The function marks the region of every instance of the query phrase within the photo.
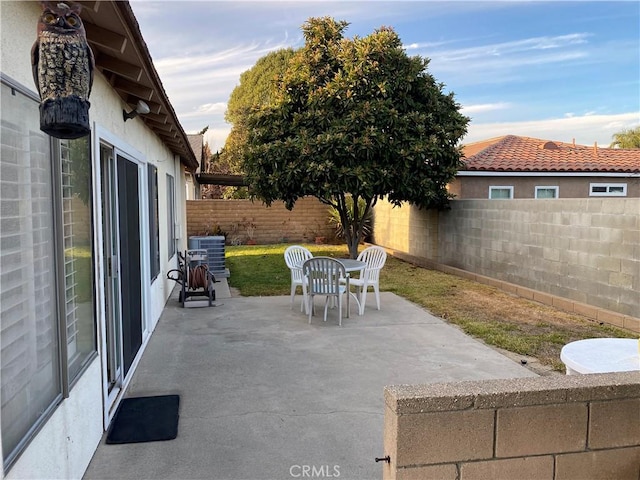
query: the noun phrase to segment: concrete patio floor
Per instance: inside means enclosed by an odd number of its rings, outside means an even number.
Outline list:
[[[323,322],[320,307],[310,326],[297,301],[292,311],[288,297],[224,297],[224,285],[217,289],[219,306],[208,308],[181,308],[175,293],[169,301],[128,388],[126,396],[180,394],[179,436],[172,441],[119,445],[100,444],[87,471],[85,479],[273,479],[308,478],[315,472],[315,478],[368,479],[381,478],[381,466],[373,460],[383,456],[383,389],[385,385],[536,376],[533,372],[468,336],[419,307],[391,293],[382,293],[382,311],[369,304],[363,317],[357,315],[353,304],[351,317],[338,326],[336,309],[330,310],[328,322]]]

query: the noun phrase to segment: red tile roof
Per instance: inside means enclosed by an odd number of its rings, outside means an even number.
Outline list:
[[[509,135],[463,145],[464,161],[466,166],[460,170],[464,171],[543,172],[596,172],[619,173],[640,173],[640,149],[615,149],[586,146],[526,137]]]

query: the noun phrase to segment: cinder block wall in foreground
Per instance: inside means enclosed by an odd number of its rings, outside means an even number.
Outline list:
[[[515,479],[543,480],[594,479],[638,480],[640,476],[640,372],[610,374],[558,376],[421,385],[390,386],[385,388],[384,455],[389,455],[391,462],[383,466],[383,479],[448,479],[452,480]]]

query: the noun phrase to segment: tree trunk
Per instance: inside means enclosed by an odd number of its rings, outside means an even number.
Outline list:
[[[336,208],[340,214],[344,234],[344,238],[349,250],[349,255],[351,259],[356,259],[358,255],[358,247],[363,237],[364,219],[369,208],[368,205],[362,213],[358,208],[358,196],[353,197],[353,202],[351,206],[351,211],[349,211],[349,206],[343,193],[338,199]]]
[[[349,255],[351,259],[356,259],[358,255],[358,250],[359,242],[356,238],[352,238],[347,241],[348,248],[349,252]]]
[[[347,228],[345,231],[345,240],[348,246],[349,254],[351,259],[356,259],[358,255],[358,249],[360,242],[362,238],[362,224],[353,220],[351,224],[347,226]]]

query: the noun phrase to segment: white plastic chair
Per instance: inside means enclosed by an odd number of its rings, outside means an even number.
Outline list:
[[[293,307],[295,294],[298,286],[300,286],[302,290],[301,312],[306,310],[307,301],[306,288],[306,280],[302,271],[302,264],[308,259],[313,257],[312,253],[307,249],[301,246],[295,245],[287,248],[284,253],[285,262],[291,273],[291,310]]]
[[[307,281],[307,294],[308,302],[307,309],[309,316],[309,324],[314,311],[314,299],[315,295],[323,295],[326,297],[324,310],[324,320],[326,323],[327,317],[327,310],[331,299],[336,299],[338,308],[339,324],[341,327],[343,298],[347,290],[349,283],[349,278],[344,266],[334,258],[328,257],[314,257],[305,261],[303,265],[303,274]],[[342,284],[340,280],[346,280],[346,284]]]
[[[359,300],[360,308],[359,314],[363,316],[365,307],[367,292],[370,287],[373,288],[375,294],[377,309],[380,310],[379,278],[380,272],[386,261],[387,256],[386,251],[381,247],[375,246],[371,246],[364,249],[359,255],[357,259],[366,263],[366,267],[362,272],[359,278],[351,278],[349,282],[351,286],[356,286]]]

